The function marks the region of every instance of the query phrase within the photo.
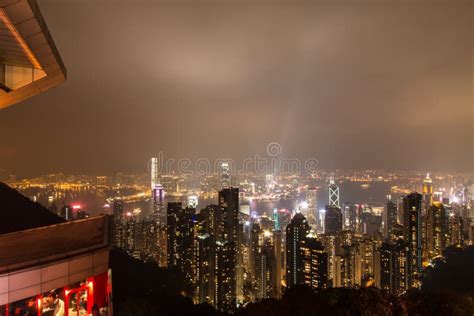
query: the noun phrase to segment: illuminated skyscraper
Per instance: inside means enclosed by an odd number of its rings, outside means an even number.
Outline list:
[[[397,205],[389,199],[388,200],[385,205],[383,217],[384,225],[384,235],[385,239],[391,239],[392,231],[395,226],[397,223]]]
[[[119,248],[123,248],[124,246],[124,229],[123,225],[124,215],[124,210],[123,201],[120,199],[115,199],[113,202],[113,221],[114,225],[113,227],[114,231],[113,236],[114,234],[114,242],[115,246]]]
[[[151,234],[146,238],[150,240],[150,244],[154,239],[156,245],[147,248],[153,249],[153,256],[156,260],[160,267],[167,267],[167,243],[166,228],[167,214],[166,210],[164,206],[164,197],[165,193],[162,185],[158,183],[155,186],[153,190],[152,202],[153,204],[153,215],[148,219],[149,225],[148,223],[149,228],[147,230]]]
[[[222,220],[222,213],[219,205],[207,205],[206,207],[200,210],[200,215],[203,219],[205,224],[205,229],[208,233],[216,238],[221,235],[223,225]]]
[[[286,279],[287,287],[290,288],[297,285],[304,284],[305,280],[304,275],[304,257],[303,248],[306,237],[310,231],[310,227],[305,217],[300,213],[296,213],[286,228]]]
[[[422,268],[422,218],[421,214],[422,210],[422,195],[415,192],[403,197],[404,232],[404,239],[407,244],[408,248],[408,284],[412,286],[416,285],[416,279]]]
[[[262,232],[260,225],[256,220],[249,224],[251,225],[250,229],[249,254],[249,269],[252,288],[252,294],[257,293],[257,272],[258,258],[260,250],[260,236]]]
[[[364,236],[362,240],[358,240],[355,244],[357,248],[356,253],[356,268],[357,272],[356,273],[358,278],[357,283],[363,286],[374,281],[375,267],[375,259],[377,247],[381,244],[377,241],[368,236]]]
[[[237,292],[236,285],[237,276],[236,272],[238,257],[240,255],[239,221],[239,192],[238,188],[232,188],[228,187],[221,190],[218,197],[220,212],[222,217],[219,234],[216,240],[216,275],[216,291],[215,304],[218,310],[233,310],[236,306]]]
[[[317,229],[318,225],[318,219],[317,198],[317,188],[312,187],[307,189],[306,193],[306,197],[308,206],[307,215],[307,219],[309,224],[313,229]]]
[[[354,224],[355,228],[354,230],[356,233],[363,234],[364,230],[363,219],[362,221],[362,216],[364,209],[364,205],[362,204],[355,204],[354,207]]]
[[[179,216],[182,211],[182,204],[178,202],[174,202],[172,203],[168,203],[167,210],[167,264],[169,268],[178,266],[179,252],[179,238],[177,233],[179,225]]]
[[[336,235],[338,234],[323,234],[325,235],[321,235],[321,241],[324,247],[325,251],[328,255],[328,284],[332,284],[334,287],[335,273],[335,269],[334,265],[336,253],[336,249],[340,243],[338,239],[337,241]]]
[[[236,307],[236,301],[235,256],[235,247],[233,243],[226,240],[218,240],[216,243],[216,253],[215,260],[216,264],[215,279],[215,308],[222,311],[234,310]]]
[[[275,256],[275,260],[273,269],[272,290],[272,297],[277,299],[281,298],[281,288],[282,274],[281,276],[282,268],[282,234],[281,230],[275,230],[273,233],[273,244]]]
[[[239,221],[238,217],[239,213],[239,192],[238,188],[226,188],[219,191],[219,206],[222,214],[223,228],[223,238],[234,243],[237,239],[237,234]]]
[[[374,259],[374,244],[369,240],[354,240],[349,242],[346,240],[349,235],[339,241],[337,236],[336,241],[335,253],[333,259],[333,278],[332,287],[349,287],[365,285],[367,281],[373,277]],[[339,238],[343,237],[340,233]]]
[[[217,205],[209,205],[203,209],[193,217],[194,235],[194,276],[195,292],[194,299],[195,303],[201,303],[205,302],[214,305],[215,299],[215,285],[216,281],[215,277],[216,269],[216,246],[214,234],[216,233],[215,226],[215,215],[219,213]]]
[[[127,212],[124,217],[123,224],[123,244],[122,249],[130,255],[137,259],[141,258],[138,250],[137,237],[141,237],[137,233],[137,220],[133,213]]]
[[[276,231],[277,231],[281,230],[279,214],[277,209],[274,209],[273,212],[274,229]]]
[[[187,206],[191,208],[197,208],[198,204],[198,196],[196,195],[191,195],[187,197]]]
[[[236,250],[236,277],[235,281],[236,289],[236,297],[238,305],[244,302],[245,299],[244,294],[244,279],[245,269],[244,258],[244,254],[243,235],[244,227],[243,223],[238,223],[237,233]]]
[[[327,287],[328,277],[328,254],[324,250],[322,243],[313,236],[307,236],[302,249],[303,253],[304,269],[304,283],[313,289],[323,289]]]
[[[426,177],[423,181],[423,191],[422,189],[424,205],[425,209],[428,209],[433,203],[433,183],[430,177],[429,172]]]
[[[340,200],[339,187],[335,184],[335,180],[333,174],[330,179],[330,183],[328,187],[329,191],[329,205],[332,206],[340,207]]]
[[[361,285],[357,282],[361,279],[358,277],[356,268],[357,262],[356,253],[356,249],[355,245],[343,245],[336,248],[336,254],[334,260],[334,280],[333,287],[349,287]]]
[[[150,163],[150,172],[151,188],[152,192],[155,188],[155,187],[158,183],[158,160],[156,157],[152,157]]]
[[[427,247],[426,251],[428,260],[438,256],[441,256],[443,251],[446,246],[447,230],[447,220],[444,205],[438,202],[434,202],[429,208],[427,212],[426,233],[426,241]]]
[[[447,217],[448,223],[447,222],[448,234],[448,244],[446,244],[450,246],[453,245],[462,245],[464,240],[463,229],[464,222],[462,217],[458,214],[457,214],[452,210],[446,213],[448,213]]]
[[[154,156],[150,161],[150,181],[152,197],[153,209],[153,216],[155,221],[159,224],[165,225],[166,221],[166,213],[164,209],[164,190],[163,185],[159,184],[158,177],[158,159]]]
[[[375,275],[376,286],[391,293],[398,294],[402,293],[409,288],[408,279],[409,274],[408,271],[408,253],[406,245],[403,240],[399,240],[395,243],[391,244],[387,243],[383,243],[382,246],[377,253],[377,267]]]
[[[182,204],[178,202],[168,203],[167,214],[167,233],[168,239],[167,248],[168,268],[173,269],[179,273],[188,286],[194,281],[194,240],[195,234],[194,229],[195,209],[191,208],[182,209]]]
[[[153,190],[153,214],[155,218],[155,220],[159,222],[160,223],[165,224],[166,222],[165,217],[166,219],[166,215],[164,211],[164,189],[162,185],[160,184],[156,184]]]
[[[356,227],[355,226],[355,206],[349,204],[343,203],[341,211],[342,211],[343,225],[343,230],[350,230],[354,231]]]
[[[221,184],[223,189],[232,187],[231,186],[231,172],[229,164],[230,163],[224,162],[221,165]]]
[[[197,243],[195,257],[196,272],[195,276],[197,300],[198,303],[205,303],[214,304],[214,293],[215,289],[214,285],[215,271],[215,242],[213,236],[204,231],[199,232],[195,241]]]
[[[329,192],[329,205],[331,206],[335,206],[340,207],[339,196],[339,188],[336,184],[334,180],[334,175],[331,175],[331,177],[329,180],[329,184],[328,188]]]
[[[160,184],[156,184],[153,191],[153,195],[154,203],[157,204],[162,205],[164,201],[164,194],[165,194],[163,186]]]
[[[265,231],[259,235],[259,246],[256,255],[256,265],[255,269],[256,273],[256,288],[255,286],[256,293],[255,297],[258,299],[271,298],[269,297],[277,298],[279,294],[280,282],[280,272],[281,266],[277,260],[282,258],[278,256],[278,251],[281,250],[281,239],[279,241],[278,237],[281,238],[280,234],[276,239],[271,231]]]
[[[139,220],[130,216],[126,217],[133,219],[134,223],[133,223],[135,231],[134,246],[132,250],[132,254],[134,257],[143,261],[154,262],[158,262],[159,257],[157,251],[157,223],[153,219],[149,218],[143,220]]]
[[[165,268],[167,267],[167,237],[166,226],[162,225],[160,225],[157,230],[157,252],[158,256],[157,261],[159,266]]]
[[[318,233],[324,233],[325,229],[325,221],[326,209],[320,209],[318,212],[318,222],[319,224],[318,229]]]

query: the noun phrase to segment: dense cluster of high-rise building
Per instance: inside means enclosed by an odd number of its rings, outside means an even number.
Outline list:
[[[165,266],[179,274],[184,281],[183,290],[186,294],[191,296],[198,302],[207,302],[222,310],[229,310],[236,307],[237,295],[242,296],[243,272],[243,255],[242,251],[243,225],[239,215],[239,190],[223,182],[223,186],[219,193],[217,205],[208,205],[198,213],[192,200],[186,206],[179,202],[168,203],[166,210],[157,207],[153,217],[138,221],[131,213],[124,213],[123,204],[120,200],[115,201],[113,208],[116,220],[115,227],[116,245],[124,249],[137,258],[145,260],[156,260],[160,265]],[[159,200],[161,195],[155,195]],[[161,204],[155,199],[155,204]],[[161,216],[165,211],[166,217]]]
[[[300,185],[294,175],[287,173],[285,185],[278,186],[277,174],[265,174],[263,185],[256,184],[251,177],[238,185],[234,185],[229,163],[221,163],[220,186],[217,190],[212,175],[203,180],[171,174],[158,176],[159,160],[152,157],[150,164],[151,177],[146,176],[146,187],[141,176],[118,173],[115,177],[54,174],[35,178],[18,180],[14,174],[0,169],[0,179],[20,190],[34,189],[29,200],[0,181],[0,193],[3,210],[0,222],[0,315],[113,315],[112,270],[109,265],[109,246],[113,244],[135,258],[168,268],[178,275],[183,294],[192,298],[195,303],[208,303],[222,311],[231,311],[243,304],[268,298],[280,298],[284,290],[303,285],[315,290],[333,287],[357,287],[374,286],[396,295],[420,286],[425,268],[442,260],[448,247],[463,247],[474,243],[474,230],[472,209],[474,185],[469,179],[471,196],[465,186],[460,196],[434,190],[434,185],[429,173],[423,181],[421,193],[409,192],[397,186],[390,188],[401,197],[388,196],[384,206],[344,203],[335,176],[322,172],[310,175],[312,180],[327,181],[328,204],[322,209],[318,209],[317,196],[318,184]],[[0,47],[0,109],[29,98],[61,83],[66,79],[66,70],[35,0],[0,1],[0,28],[3,32]],[[248,203],[244,212],[242,198],[299,198],[300,189],[304,191],[305,201],[297,201],[296,209],[283,211],[276,209],[269,215],[259,211],[251,212]],[[69,202],[79,193],[92,191],[105,202],[102,212],[111,214],[92,217],[81,205]],[[177,201],[165,203],[164,191],[180,196],[183,187],[197,188],[205,195],[212,196],[217,191],[217,202],[198,209],[197,195],[189,194],[185,203]],[[349,181],[390,181],[405,176],[406,183],[413,180],[412,176],[366,170],[341,176]],[[140,209],[126,210],[125,203],[147,200],[152,202],[152,214],[141,216]],[[35,202],[48,203],[50,213]]]
[[[220,310],[232,310],[241,304],[266,298],[279,298],[285,289],[303,284],[317,290],[332,287],[354,287],[375,286],[395,294],[400,294],[412,287],[418,287],[424,268],[443,256],[443,252],[447,246],[462,246],[472,243],[469,239],[472,235],[467,203],[453,203],[433,193],[433,184],[428,175],[424,181],[422,193],[409,193],[395,200],[388,196],[384,207],[377,208],[361,204],[340,203],[339,188],[331,176],[328,187],[328,204],[325,209],[317,210],[315,188],[308,187],[306,194],[307,200],[298,207],[289,218],[277,210],[271,215],[240,212],[239,189],[231,185],[228,169],[224,167],[217,203],[197,210],[195,201],[189,198],[187,203],[169,202],[165,208],[163,204],[163,192],[160,184],[154,182],[154,216],[139,220],[132,214],[124,212],[123,203],[117,199],[113,206],[116,223],[116,245],[124,249],[137,258],[144,260],[151,260],[178,273],[183,281],[183,292],[197,303],[208,302]]]
[[[443,258],[445,249],[450,246],[461,247],[472,244],[474,231],[471,221],[471,196],[468,191],[443,194],[434,185],[428,174],[423,181],[418,180],[422,193],[405,191],[386,198],[384,205],[376,203],[344,203],[338,183],[333,175],[328,175],[326,189],[320,185],[295,185],[298,199],[294,210],[274,209],[271,213],[249,208],[249,196],[272,198],[280,187],[277,177],[266,175],[264,185],[256,186],[245,181],[236,186],[228,165],[223,164],[218,189],[213,204],[198,207],[198,195],[192,192],[179,199],[165,201],[165,192],[176,192],[177,176],[156,176],[157,169],[152,160],[151,188],[147,182],[152,213],[147,215],[141,214],[139,209],[128,207],[129,200],[116,196],[108,207],[114,218],[113,232],[115,245],[137,259],[152,262],[172,270],[180,277],[183,295],[191,297],[195,303],[207,302],[219,310],[231,310],[245,303],[268,298],[280,298],[285,289],[305,285],[313,289],[323,289],[333,287],[352,287],[375,286],[394,294],[401,294],[412,287],[419,287],[426,267]],[[49,209],[67,221],[88,218],[88,214],[79,203],[64,204],[60,207],[53,201]],[[323,208],[318,209],[318,190],[326,190],[328,204]],[[98,178],[96,187],[106,192],[108,183]]]

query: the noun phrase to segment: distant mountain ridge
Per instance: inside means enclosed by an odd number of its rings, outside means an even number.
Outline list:
[[[42,206],[38,203],[32,201],[4,183],[0,182],[0,234],[4,234],[23,230],[41,227],[65,222],[62,218],[54,214]]]

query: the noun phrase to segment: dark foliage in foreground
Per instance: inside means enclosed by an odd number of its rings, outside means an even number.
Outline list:
[[[182,283],[172,271],[166,269],[160,268],[154,263],[145,263],[130,257],[126,254],[117,250],[111,250],[110,265],[113,272],[113,295],[114,315],[123,316],[138,315],[217,315],[218,313],[209,305],[204,304],[198,305],[194,305],[190,299],[181,295],[179,290]]]
[[[267,299],[255,303],[251,303],[236,311],[237,315],[261,316],[302,315],[436,315],[474,315],[474,275],[470,270],[474,268],[474,246],[463,249],[452,248],[447,250],[446,259],[442,264],[436,264],[434,268],[428,269],[425,276],[425,283],[422,290],[412,290],[402,296],[397,297],[373,287],[357,289],[335,288],[317,292],[303,286],[286,291],[281,300]],[[191,300],[182,296],[179,291],[182,283],[171,271],[159,268],[154,264],[141,262],[114,250],[111,255],[111,265],[113,270],[114,314],[119,315],[221,315],[207,304],[193,305]]]
[[[426,270],[424,277],[422,290],[410,290],[404,295],[399,297],[391,295],[374,287],[357,289],[338,288],[330,289],[315,293],[310,288],[300,287],[287,291],[281,300],[269,299],[250,304],[238,311],[238,315],[374,315],[474,315],[474,246],[463,248],[449,247],[445,252],[445,259],[436,263],[435,266]]]
[[[390,315],[392,310],[397,310],[401,307],[394,305],[390,296],[385,295],[379,290],[375,288],[354,289],[340,288],[329,289],[315,294],[310,288],[303,286],[299,286],[287,291],[280,300],[269,299],[254,303],[249,304],[238,312],[238,315]]]
[[[465,248],[450,247],[446,248],[444,253],[445,259],[436,261],[433,267],[428,268],[423,281],[423,292],[445,291],[447,290],[457,292],[474,294],[474,246],[470,246]]]
[[[339,288],[332,288],[316,293],[304,286],[300,286],[286,292],[281,300],[267,299],[256,303],[252,303],[239,310],[237,314],[250,316],[265,315],[269,316],[278,315],[367,315],[455,315],[472,315],[474,311],[474,305],[470,297],[452,292],[423,293],[417,290],[410,291],[406,295],[399,297],[391,295],[373,287],[357,289]]]

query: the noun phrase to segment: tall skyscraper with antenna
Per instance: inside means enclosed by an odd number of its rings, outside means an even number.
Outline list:
[[[433,183],[431,178],[430,177],[429,173],[427,173],[426,177],[423,181],[423,188],[422,192],[423,194],[423,198],[425,209],[428,209],[433,203]]]
[[[329,188],[328,186],[329,192],[329,206],[333,206],[340,207],[340,201],[339,188],[335,183],[334,175],[331,175],[330,179]]]
[[[150,163],[150,170],[151,190],[153,191],[158,183],[158,160],[156,157],[152,157]]]

